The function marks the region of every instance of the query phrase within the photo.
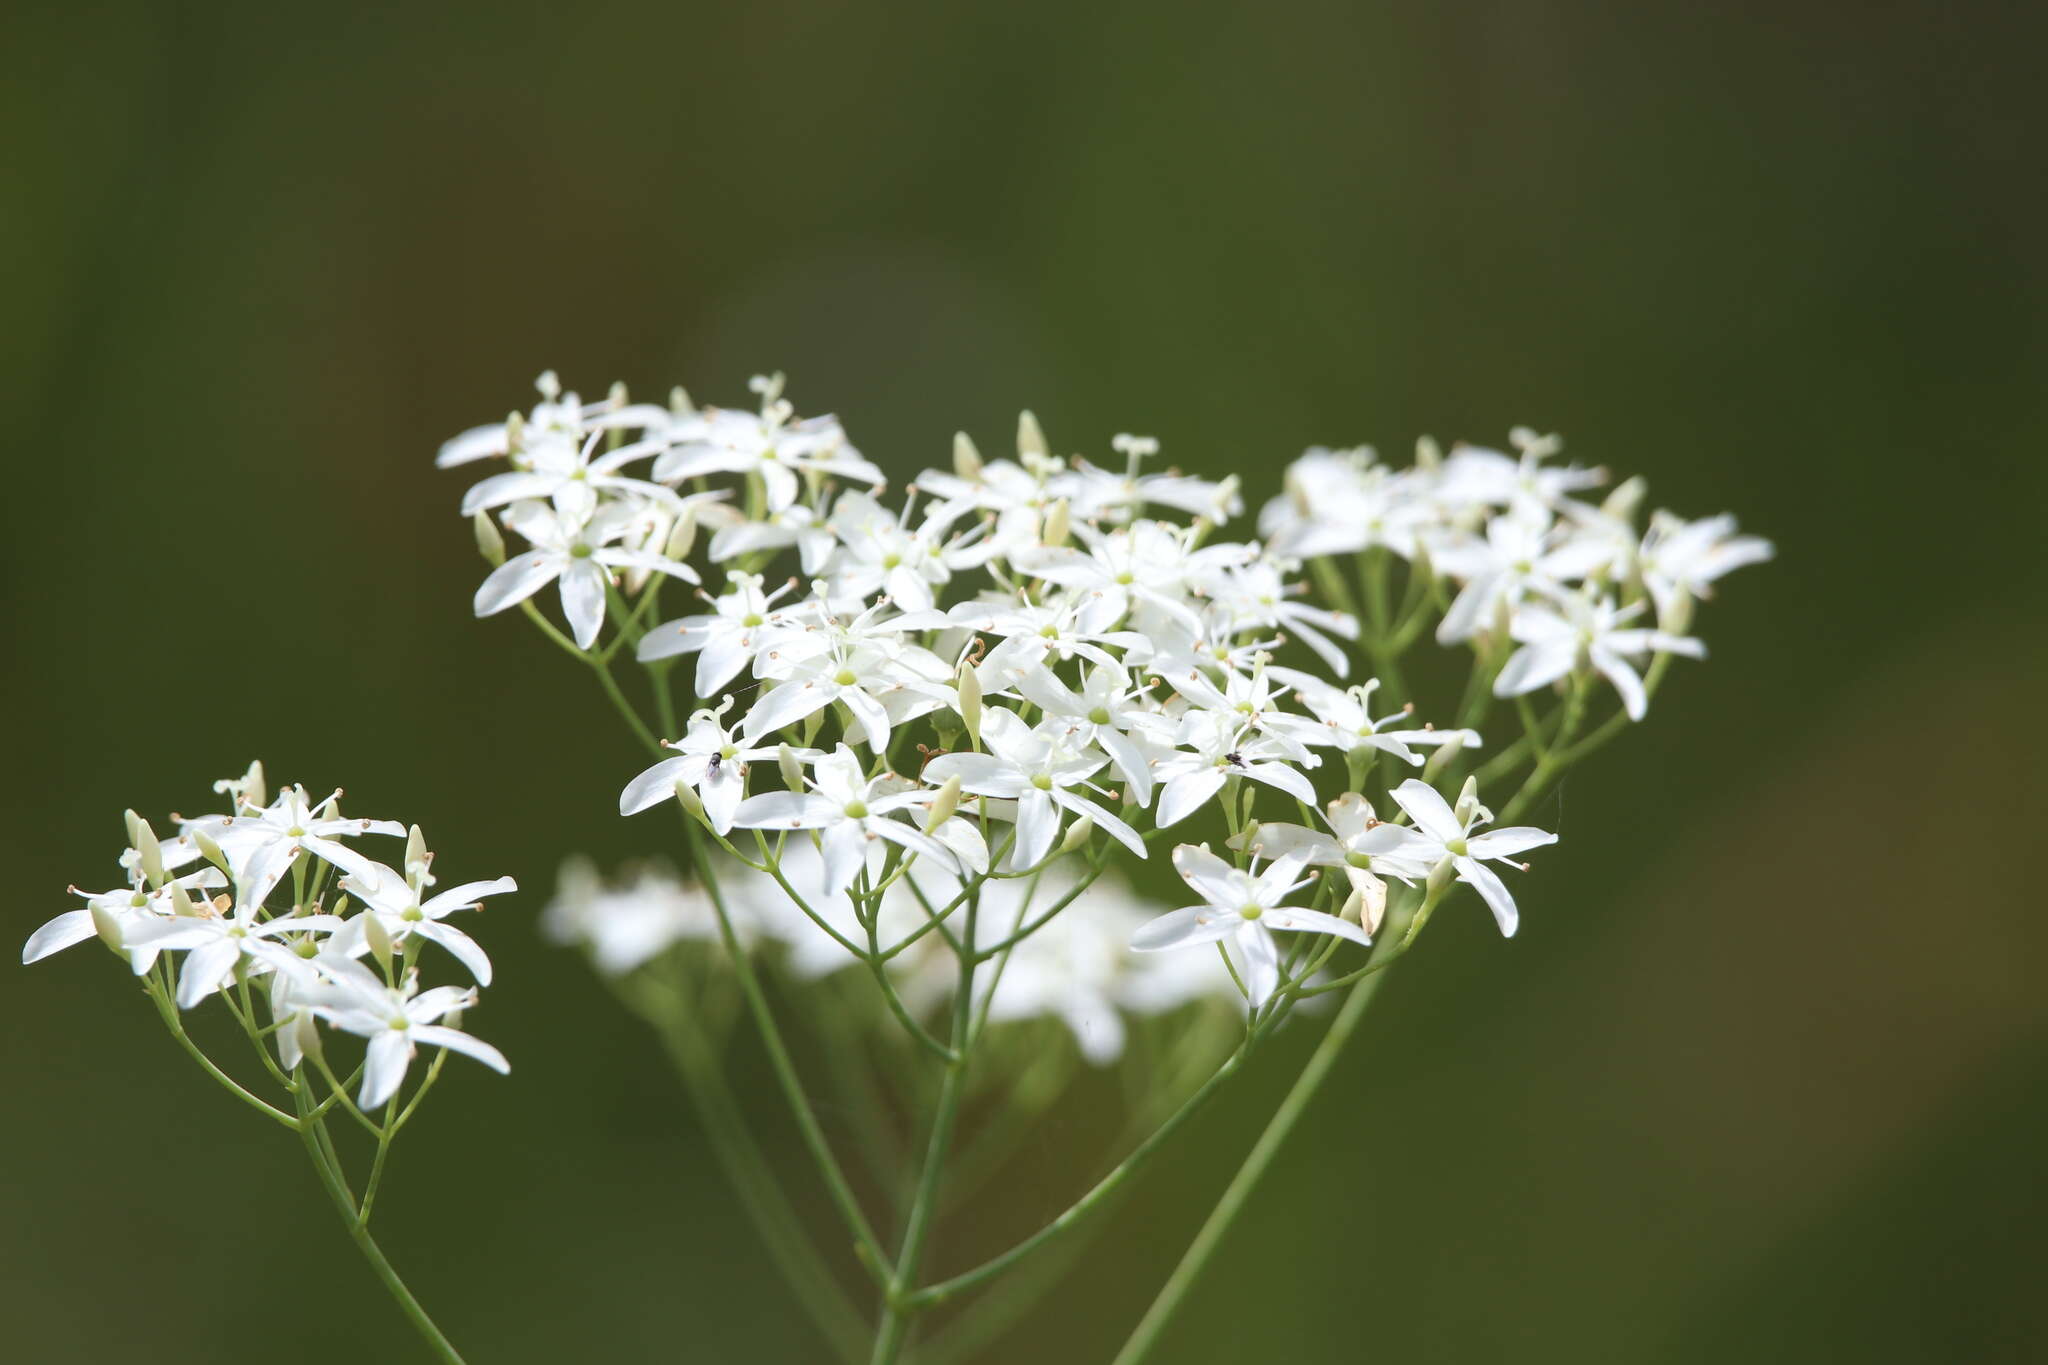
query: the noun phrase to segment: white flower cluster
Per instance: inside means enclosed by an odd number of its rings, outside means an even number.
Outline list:
[[[284,1071],[294,1070],[309,1054],[325,1060],[318,1023],[367,1040],[358,1102],[367,1110],[397,1095],[418,1045],[457,1051],[504,1073],[509,1067],[499,1050],[453,1026],[492,977],[484,949],[447,918],[489,896],[517,890],[511,878],[469,882],[433,893],[432,858],[417,826],[341,816],[338,791],[318,802],[296,785],[268,798],[261,763],[214,788],[230,797],[232,813],[177,819],[177,836],[160,840],[148,822],[128,812],[129,845],[120,860],[125,884],[103,892],[76,891],[85,904],[44,923],[23,947],[25,965],[96,936],[125,959],[138,977],[156,972],[182,1011],[220,997],[253,1034],[269,1034]],[[448,953],[476,984],[419,989],[418,964],[426,944]],[[402,868],[375,860],[346,842],[365,835],[399,839]],[[183,953],[174,970],[165,954]]]
[[[992,1024],[1050,1018],[1066,1026],[1085,1060],[1102,1067],[1119,1060],[1126,1037],[1126,1019],[1165,1015],[1205,998],[1236,998],[1226,979],[1193,956],[1134,956],[1128,947],[1135,932],[1165,908],[1137,896],[1122,878],[1107,873],[1036,931],[1018,941],[1002,974],[985,977],[981,996]],[[575,859],[564,865],[555,897],[544,912],[543,927],[554,941],[584,947],[599,973],[624,976],[681,943],[716,944],[722,937],[716,910],[707,892],[661,867],[640,866],[609,885],[586,860]],[[725,869],[732,886],[727,907],[737,939],[749,948],[772,944],[793,979],[811,981],[858,965],[831,934],[802,912],[771,878],[746,876],[736,861]],[[876,917],[878,942],[901,996],[927,1011],[951,997],[956,969],[936,938],[918,933],[929,918],[923,904],[943,888],[930,871],[916,867],[884,891]],[[1035,887],[1020,878],[990,883],[981,904],[976,946],[988,951],[1029,923],[1035,898],[1041,911],[1076,890],[1076,874],[1067,864],[1055,864]],[[852,907],[824,892],[824,860],[809,844],[794,844],[779,863],[780,872],[842,939],[866,933]],[[924,902],[911,885],[923,882]]]
[[[667,758],[625,788],[625,815],[674,799],[855,957],[879,953],[883,893],[905,877],[951,877],[960,890],[919,889],[917,922],[931,928],[1000,881],[1038,876],[1070,854],[1099,874],[1113,843],[1143,859],[1153,836],[1207,809],[1222,814],[1232,859],[1183,843],[1173,862],[1203,903],[1159,918],[1134,937],[1139,950],[1226,940],[1238,953],[1242,989],[1256,1009],[1287,978],[1275,929],[1369,942],[1391,880],[1471,884],[1512,934],[1517,907],[1494,867],[1554,836],[1527,827],[1478,832],[1492,818],[1468,786],[1454,802],[1427,780],[1381,781],[1382,813],[1366,795],[1381,757],[1440,779],[1482,742],[1470,724],[1431,727],[1406,708],[1375,718],[1369,709],[1378,679],[1347,686],[1356,641],[1394,653],[1428,619],[1440,644],[1470,647],[1494,696],[1608,678],[1631,719],[1645,709],[1644,656],[1703,652],[1686,631],[1693,603],[1727,570],[1771,553],[1724,518],[1689,524],[1660,512],[1641,536],[1629,524],[1642,486],[1626,483],[1599,506],[1578,499],[1602,473],[1549,463],[1558,442],[1518,430],[1516,454],[1422,446],[1415,466],[1393,470],[1364,450],[1308,452],[1287,471],[1287,491],[1260,511],[1257,541],[1218,540],[1217,531],[1242,510],[1236,484],[1143,470],[1158,442],[1121,435],[1122,473],[1054,455],[1034,419],[1020,420],[1015,460],[985,460],[963,434],[950,470],[925,471],[893,512],[878,500],[884,480],[830,417],[797,419],[779,378],[755,380],[759,412],[695,408],[678,389],[667,406],[581,402],[546,375],[533,413],[459,435],[440,452],[443,465],[502,455],[512,467],[473,487],[464,503],[496,568],[476,596],[480,616],[504,609],[557,579],[574,644],[604,663],[624,644],[656,670],[693,653],[697,709]],[[1362,625],[1347,566],[1379,551],[1409,561],[1409,601]],[[705,528],[707,572],[725,580],[703,611],[650,626],[663,576],[700,583],[688,564]],[[800,893],[783,866],[792,847],[818,849],[817,885]],[[1324,811],[1315,779],[1334,750],[1345,778]],[[771,588],[764,569],[787,551],[800,575]],[[494,510],[530,547],[505,558]],[[1261,825],[1259,800],[1309,823]],[[1315,670],[1275,662],[1297,640]],[[839,901],[854,915],[845,933],[830,927]],[[749,830],[758,861],[729,842]],[[1658,628],[1631,625],[1654,602]],[[598,650],[609,607],[617,636]],[[1332,600],[1313,603],[1304,571]]]

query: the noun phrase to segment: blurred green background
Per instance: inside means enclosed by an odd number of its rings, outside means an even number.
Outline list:
[[[1541,815],[1565,836],[1522,886],[1524,934],[1504,944],[1470,904],[1403,968],[1167,1344],[1167,1361],[1902,1361],[2048,1358],[2043,1307],[2044,917],[2025,864],[2041,843],[2045,265],[2037,7],[1819,4],[1123,5],[23,5],[0,17],[0,329],[8,456],[5,849],[11,942],[111,874],[122,810],[203,809],[211,782],[260,755],[276,777],[349,788],[354,812],[421,820],[453,873],[514,873],[528,889],[480,926],[502,977],[474,1024],[515,1058],[509,1081],[458,1064],[398,1153],[379,1224],[390,1250],[474,1361],[820,1359],[648,1041],[533,924],[563,852],[645,853],[661,832],[609,813],[638,756],[582,679],[514,619],[470,620],[478,564],[436,442],[530,400],[533,374],[742,402],[748,373],[785,367],[800,409],[837,411],[863,449],[900,475],[943,460],[956,427],[997,451],[1028,404],[1063,448],[1102,454],[1113,431],[1152,431],[1180,464],[1271,490],[1280,462],[1311,442],[1499,441],[1516,421],[1565,432],[1577,458],[1647,475],[1656,500],[1696,516],[1731,508],[1782,548],[1702,613],[1713,661],[1676,669],[1647,726],[1576,775]],[[7,976],[0,1173],[0,1357],[40,1361],[411,1360],[420,1353],[324,1206],[301,1152],[193,1074],[112,962],[89,948]],[[1135,1319],[1300,1061],[1303,1033],[1154,1169],[1078,1276],[986,1361],[1105,1360]],[[978,1217],[1021,1233],[1103,1167],[1092,1124],[1070,1106]],[[750,1052],[737,1061],[798,1198],[830,1224]]]

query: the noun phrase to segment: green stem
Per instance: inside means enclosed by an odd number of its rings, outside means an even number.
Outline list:
[[[1325,1079],[1360,1022],[1383,977],[1375,975],[1355,984],[1317,1049],[1153,1303],[1111,1365],[1137,1365],[1151,1353],[1161,1335]]]
[[[463,1365],[462,1357],[414,1297],[365,1226],[353,1198],[322,1141],[325,1126],[310,1115],[310,1086],[302,1072],[295,1092],[300,1134],[323,1186],[349,1230],[349,1234],[385,1287],[437,1357],[448,1365]]]
[[[145,979],[145,988],[175,1040],[203,1069],[233,1095],[286,1128],[296,1131],[301,1127],[298,1121],[252,1093],[219,1068],[187,1035],[173,1003],[165,990],[154,977]]]

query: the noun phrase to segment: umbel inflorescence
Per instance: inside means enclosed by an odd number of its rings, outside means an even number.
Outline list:
[[[576,866],[546,917],[551,934],[584,944],[623,1002],[660,1033],[720,1158],[804,1309],[843,1360],[961,1359],[1044,1287],[1007,1273],[1079,1238],[1151,1153],[1309,1003],[1338,998],[1318,1052],[1204,1232],[1116,1359],[1141,1361],[1369,1001],[1376,974],[1412,947],[1443,904],[1481,906],[1508,936],[1520,921],[1513,881],[1554,834],[1521,822],[1564,771],[1643,718],[1674,657],[1703,658],[1693,618],[1722,575],[1772,554],[1727,517],[1642,516],[1644,485],[1565,462],[1557,438],[1517,429],[1508,452],[1425,442],[1399,467],[1363,448],[1307,451],[1250,520],[1237,475],[1211,480],[1156,466],[1156,440],[1117,435],[1108,464],[1057,454],[1029,412],[1018,421],[1014,458],[987,459],[967,436],[896,495],[832,417],[798,418],[779,376],[754,380],[757,407],[580,399],[544,374],[532,409],[450,439],[437,463],[490,468],[461,501],[490,570],[473,598],[478,617],[517,609],[592,676],[646,751],[647,767],[621,770],[620,815],[668,809],[695,887],[652,872],[617,888]],[[413,990],[415,967],[436,946],[484,985],[489,963],[443,914],[510,883],[471,884],[431,897],[424,855],[386,868],[340,840],[396,830],[239,790],[235,815],[187,823],[164,845],[136,827],[131,883],[44,928],[28,956],[97,932],[142,970],[175,1033],[179,1009],[218,993],[239,1013],[298,1112],[243,1094],[304,1133],[322,1163],[320,1114],[343,1102],[384,1144],[408,1112],[392,1100],[414,1042],[503,1061],[446,1022],[468,994]],[[1141,1124],[1106,1175],[1003,1253],[935,1279],[946,1199],[971,1197],[987,1136],[1052,1102],[1046,1063],[1068,1053],[1091,1064],[1138,1067]],[[844,1234],[821,1242],[751,1136],[721,1056],[726,1022],[750,1021]],[[843,1086],[861,1062],[890,1067],[876,1110],[916,1119],[902,1151],[865,1141],[857,1171],[819,1118],[805,1038],[835,1056],[828,1079]],[[320,1024],[371,1038],[359,1094],[326,1061]],[[1126,880],[1157,856],[1177,874],[1177,901],[1150,906]],[[374,1264],[443,1359],[458,1358],[363,1235]],[[844,1053],[857,1016],[896,1040]],[[1464,681],[1426,696],[1408,678],[1440,677],[1459,659]],[[359,1233],[370,1203],[344,1186],[339,1202]],[[1213,1039],[1218,998],[1230,1001],[1229,1038]],[[838,1111],[857,1113],[859,1087],[834,1093]],[[161,949],[188,953],[174,983]]]

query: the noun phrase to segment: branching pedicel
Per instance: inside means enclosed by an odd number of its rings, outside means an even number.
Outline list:
[[[614,892],[577,870],[548,914],[556,936],[584,942],[624,1003],[654,1026],[701,1109],[708,1137],[805,1311],[845,1361],[958,1361],[1028,1308],[1132,1174],[1295,1013],[1326,994],[1343,996],[1314,1057],[1117,1361],[1137,1365],[1158,1336],[1362,1017],[1378,980],[1461,884],[1512,934],[1518,907],[1503,872],[1555,836],[1517,823],[1564,771],[1643,716],[1674,655],[1702,656],[1690,620],[1719,577],[1772,551],[1724,516],[1691,523],[1659,511],[1638,531],[1639,481],[1587,502],[1603,473],[1555,463],[1558,441],[1518,429],[1514,454],[1420,443],[1413,466],[1393,469],[1365,450],[1307,452],[1242,542],[1220,536],[1242,509],[1237,483],[1145,470],[1156,441],[1117,436],[1122,472],[1055,455],[1027,412],[1013,460],[984,460],[963,434],[949,471],[927,471],[891,510],[881,475],[829,417],[798,420],[778,378],[755,380],[759,411],[576,398],[546,374],[534,409],[450,440],[438,463],[502,462],[463,499],[491,571],[475,596],[479,617],[515,608],[589,671],[654,761],[620,795],[622,815],[673,805],[698,892],[652,875]],[[315,818],[299,801],[261,842],[214,820],[182,825],[174,864],[138,824],[133,887],[46,926],[25,957],[97,932],[135,961],[175,1034],[179,1009],[220,987],[295,1105],[290,1114],[216,1076],[302,1136],[387,1283],[444,1359],[456,1357],[362,1233],[370,1204],[341,1185],[323,1119],[339,1103],[377,1136],[377,1161],[411,1109],[392,1098],[412,1039],[503,1065],[495,1052],[436,1021],[468,997],[410,990],[422,942],[440,944],[485,982],[489,965],[441,911],[510,883],[471,885],[427,900],[424,857],[398,872],[355,857],[329,802]],[[1058,1216],[984,1263],[934,1277],[928,1253],[945,1204],[1001,1163],[985,1142],[1051,1101],[1067,1051],[1051,1037],[1005,1038],[1032,1017],[1057,1019],[1098,1067],[1142,1044],[1139,1130],[1113,1168]],[[753,1140],[719,1056],[724,1032],[742,1014],[755,1029],[858,1265],[821,1249]],[[874,1056],[895,1059],[882,1084],[921,1117],[912,1169],[866,1132],[853,1167],[826,1132],[783,1017],[819,1018],[802,1047],[855,1050],[825,1069],[834,1085],[859,1088]],[[1470,659],[1462,696],[1417,710],[1402,665],[1425,634]],[[1113,868],[1163,849],[1190,893],[1184,908],[1140,908]],[[319,1050],[317,1021],[372,1036],[359,1111]],[[366,904],[352,919],[320,908],[320,892],[334,874]],[[1235,1001],[1233,1037],[1215,1048],[1200,998]],[[266,913],[259,893],[290,874],[293,907]],[[232,880],[241,900],[208,910],[193,896]],[[1512,702],[1511,739],[1486,743],[1498,701]],[[187,949],[176,1003],[160,948]],[[847,1041],[864,1019],[895,1042]],[[539,608],[553,584],[567,632]],[[844,1279],[870,1277],[871,1314]],[[872,1190],[901,1197],[878,1224]],[[677,579],[700,600],[674,617]],[[204,856],[216,866],[183,879],[169,873]]]

